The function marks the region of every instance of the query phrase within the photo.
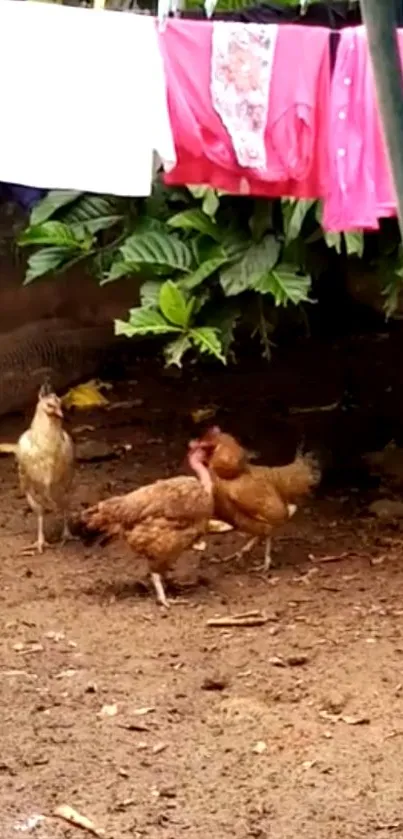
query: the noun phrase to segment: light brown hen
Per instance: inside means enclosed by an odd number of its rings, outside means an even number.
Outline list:
[[[158,602],[165,607],[169,606],[163,586],[162,576],[175,562],[183,551],[191,547],[208,529],[208,523],[213,511],[213,493],[212,482],[209,472],[202,462],[203,456],[198,448],[190,443],[187,461],[198,477],[181,476],[160,480],[121,496],[116,496],[98,503],[81,514],[81,523],[87,531],[104,534],[110,537],[122,535],[135,552],[147,559],[152,581],[156,592]]]
[[[204,462],[208,466],[213,483],[215,515],[242,532],[254,536],[236,555],[240,555],[250,550],[258,539],[266,539],[264,570],[269,570],[271,562],[271,537],[273,530],[291,517],[297,510],[296,503],[319,483],[321,475],[319,465],[314,455],[297,453],[293,462],[285,466],[277,467],[251,465],[246,452],[231,434],[224,433],[217,427],[212,427],[196,443],[204,454]]]

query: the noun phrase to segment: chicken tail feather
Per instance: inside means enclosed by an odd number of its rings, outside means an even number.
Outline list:
[[[291,464],[271,469],[270,474],[271,480],[285,500],[290,501],[308,494],[315,487],[320,483],[322,472],[318,457],[312,452],[303,453],[299,449],[294,460]]]

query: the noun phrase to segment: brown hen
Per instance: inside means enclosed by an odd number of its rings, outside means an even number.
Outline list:
[[[191,547],[208,529],[208,523],[213,511],[213,495],[212,482],[208,469],[202,464],[203,456],[199,449],[190,443],[187,461],[198,477],[181,476],[160,480],[121,496],[116,496],[101,502],[81,513],[81,523],[87,531],[105,534],[110,537],[122,535],[134,551],[147,559],[152,581],[156,592],[158,602],[165,607],[169,606],[164,589],[162,576],[175,562],[183,551]]]
[[[221,431],[218,427],[214,427],[198,440],[197,444],[204,453],[204,462],[208,467],[213,481],[215,514],[219,518],[243,532],[254,536],[235,557],[249,551],[258,539],[266,539],[264,570],[269,570],[271,562],[271,536],[274,529],[282,524],[296,512],[296,503],[319,483],[321,475],[319,465],[313,454],[297,454],[293,462],[285,466],[271,467],[251,465],[246,452],[234,437]]]

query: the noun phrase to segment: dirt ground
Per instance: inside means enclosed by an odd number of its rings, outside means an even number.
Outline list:
[[[120,543],[93,549],[76,543],[50,549],[43,557],[23,558],[19,551],[33,538],[35,523],[18,491],[13,459],[0,459],[1,736],[0,741],[0,839],[11,839],[20,832],[42,839],[77,839],[81,831],[51,816],[58,805],[69,804],[92,820],[108,839],[180,839],[226,839],[307,839],[403,836],[403,793],[401,781],[401,752],[403,732],[402,542],[398,522],[382,523],[368,516],[368,504],[386,490],[364,476],[357,464],[325,487],[276,537],[274,567],[267,580],[255,569],[262,557],[258,548],[240,563],[226,563],[221,560],[244,540],[234,533],[210,536],[205,551],[186,554],[173,574],[170,594],[175,602],[167,615],[160,610],[146,581],[144,565]],[[283,356],[264,374],[240,369],[196,379],[164,376],[141,362],[111,394],[112,401],[131,400],[131,404],[112,411],[68,417],[74,436],[126,445],[115,459],[78,465],[75,506],[182,470],[186,443],[193,429],[189,411],[215,403],[219,420],[256,448],[264,462],[280,462],[290,455],[302,430],[330,451],[334,462],[340,452],[353,450],[358,436],[364,448],[372,422],[384,410],[371,438],[387,436],[392,414],[381,395],[394,389],[389,365],[380,386],[373,383],[373,362],[355,414],[318,410],[315,415],[291,410],[294,406],[326,406],[344,395],[343,371],[352,372],[330,348],[326,368],[300,377],[307,361],[300,350],[291,375],[288,356]],[[222,629],[206,625],[210,617],[260,610],[269,620],[259,627]],[[14,440],[24,422],[11,417],[0,426],[0,440]]]

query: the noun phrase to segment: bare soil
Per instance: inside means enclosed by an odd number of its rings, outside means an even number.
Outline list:
[[[274,569],[266,580],[255,568],[262,559],[259,548],[236,564],[222,561],[244,538],[234,533],[210,536],[205,551],[190,551],[173,572],[170,594],[175,602],[168,614],[161,611],[147,582],[144,565],[121,544],[89,548],[77,543],[52,547],[41,557],[25,558],[19,552],[35,535],[35,522],[19,493],[13,459],[0,459],[0,588],[1,610],[0,661],[0,839],[11,839],[21,831],[40,839],[75,839],[84,833],[51,815],[59,804],[68,804],[94,821],[108,839],[180,839],[226,839],[318,839],[403,836],[402,740],[403,736],[402,537],[398,523],[381,523],[368,516],[368,502],[382,495],[399,498],[363,476],[356,462],[330,483],[276,536]],[[258,367],[180,379],[163,376],[156,366],[139,363],[126,382],[113,389],[112,400],[139,400],[139,404],[68,419],[74,436],[127,445],[114,460],[81,464],[77,470],[76,506],[182,470],[187,439],[194,431],[190,410],[216,404],[218,419],[258,451],[263,462],[284,462],[303,431],[330,451],[333,465],[346,451],[353,452],[385,435],[397,412],[384,406],[394,373],[388,361],[374,383],[374,356],[365,345],[361,352],[359,406],[350,412],[293,413],[292,407],[330,404],[342,396],[346,356],[330,347],[322,365],[315,351],[309,367],[303,350],[281,356],[264,372]],[[260,610],[269,618],[265,624],[249,628],[213,628],[206,624],[211,617]],[[14,440],[24,423],[11,417],[0,426],[0,440]]]

